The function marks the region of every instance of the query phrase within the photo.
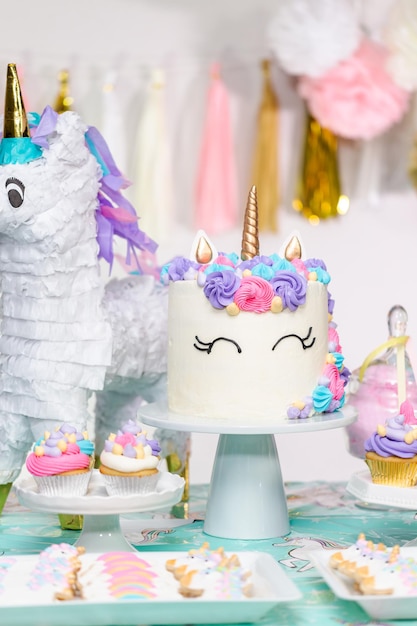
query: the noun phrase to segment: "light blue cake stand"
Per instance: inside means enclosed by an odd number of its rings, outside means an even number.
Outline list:
[[[277,424],[262,422],[242,424],[230,419],[200,419],[171,412],[165,403],[153,403],[140,407],[137,418],[149,426],[181,431],[220,434],[213,467],[204,526],[204,532],[213,536],[230,539],[255,540],[284,536],[289,533],[290,528],[284,486],[276,443],[274,434],[293,433],[333,429],[350,425],[356,418],[356,411],[353,407],[345,406],[342,411],[314,416],[303,420],[290,420]]]

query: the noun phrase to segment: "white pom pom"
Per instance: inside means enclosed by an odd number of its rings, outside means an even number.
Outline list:
[[[293,75],[307,75],[313,77],[319,77],[342,60],[349,57],[359,45],[361,34],[359,25],[351,4],[348,0],[290,0],[280,3],[279,7],[269,26],[267,35],[271,49],[286,72]]]
[[[411,91],[417,89],[417,3],[413,0],[398,0],[393,6],[387,20],[387,24],[384,33],[384,40],[389,52],[389,56],[387,64],[387,69],[395,82],[404,89]]]

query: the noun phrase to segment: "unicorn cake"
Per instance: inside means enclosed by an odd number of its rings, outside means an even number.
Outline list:
[[[162,269],[161,279],[169,284],[168,327],[168,401],[170,411],[179,414],[212,419],[226,418],[241,421],[304,419],[318,413],[333,412],[342,407],[345,400],[345,388],[350,372],[345,366],[333,313],[334,302],[328,291],[330,276],[323,261],[313,258],[302,260],[301,242],[295,236],[290,240],[283,255],[264,256],[259,253],[256,188],[251,188],[246,209],[241,255],[218,253],[205,233],[200,232],[195,240],[190,258],[176,257]]]

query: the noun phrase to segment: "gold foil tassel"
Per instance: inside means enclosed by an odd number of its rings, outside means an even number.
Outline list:
[[[247,260],[251,259],[255,256],[259,255],[258,223],[258,219],[257,188],[254,184],[249,193],[244,218],[244,223],[242,239],[241,258],[243,260]]]
[[[279,202],[278,148],[278,113],[279,103],[273,88],[270,73],[270,63],[267,59],[262,62],[263,82],[263,90],[258,117],[258,126],[252,175],[252,179],[257,188],[259,203],[259,229],[263,231],[267,230],[276,232],[277,228],[277,213]]]
[[[167,455],[166,458],[168,472],[175,474],[177,474],[183,478],[184,478],[185,482],[183,494],[181,502],[188,502],[189,498],[190,479],[189,474],[189,453],[187,453],[186,457],[184,462],[182,462],[177,453],[174,452]]]
[[[296,196],[293,201],[293,208],[314,224],[318,224],[319,220],[345,214],[349,207],[349,200],[347,196],[341,194],[338,163],[338,142],[336,136],[329,130],[322,127],[309,113],[307,119],[307,125],[301,167],[297,187]]]
[[[12,483],[6,483],[0,485],[0,514],[1,514],[7,500],[10,491],[12,486]]]
[[[71,110],[72,105],[74,101],[73,97],[71,97],[69,89],[69,72],[66,70],[61,70],[58,75],[59,86],[59,90],[53,106],[53,109],[58,113],[62,113]]]
[[[4,117],[3,138],[15,138],[30,137],[29,127],[22,97],[19,80],[15,64],[12,63],[7,66],[6,91],[5,96]]]

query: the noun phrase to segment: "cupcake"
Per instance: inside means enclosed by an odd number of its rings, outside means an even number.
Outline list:
[[[376,431],[365,442],[365,460],[370,470],[373,483],[399,487],[411,487],[417,484],[417,423],[412,406],[408,400],[401,404],[399,415],[386,420],[386,425],[378,425]]]
[[[109,495],[120,495],[143,494],[153,491],[156,487],[159,475],[158,465],[160,460],[159,453],[161,449],[156,440],[147,439],[146,434],[133,420],[128,420],[116,434],[111,433],[105,442],[104,449],[100,456],[100,473],[103,475],[106,489]]]
[[[53,432],[45,432],[43,437],[36,442],[33,450],[26,459],[26,466],[29,472],[33,477],[41,494],[50,495],[81,496],[86,494],[94,463],[94,444],[90,441],[86,432],[82,433],[69,423],[64,423],[60,428]]]

